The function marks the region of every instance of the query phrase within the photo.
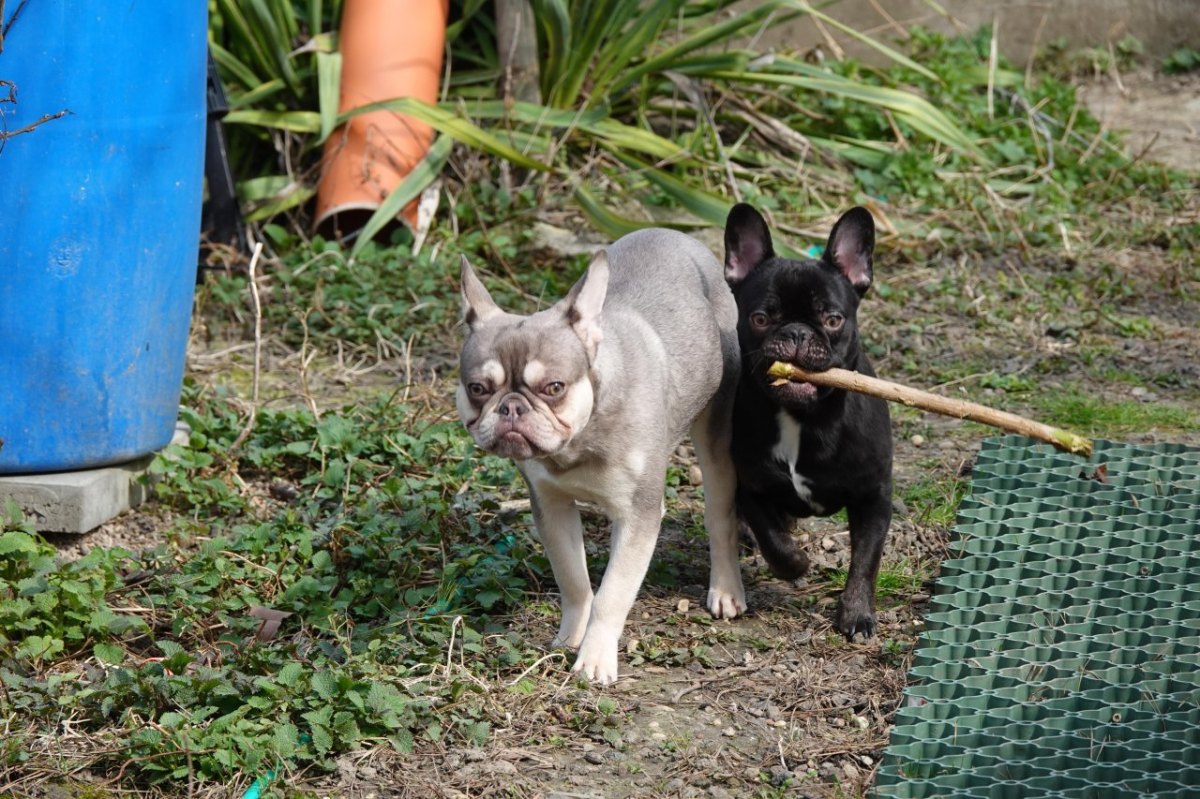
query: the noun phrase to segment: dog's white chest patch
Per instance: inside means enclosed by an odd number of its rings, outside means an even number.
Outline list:
[[[815,512],[821,513],[821,509],[813,502],[811,480],[796,472],[796,464],[800,449],[801,425],[789,414],[780,409],[777,414],[777,423],[780,433],[780,438],[772,450],[772,457],[786,465],[796,494],[803,501],[811,506]]]

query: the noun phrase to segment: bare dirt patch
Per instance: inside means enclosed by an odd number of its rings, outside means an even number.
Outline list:
[[[1119,78],[1109,77],[1084,83],[1080,88],[1081,98],[1106,128],[1128,132],[1128,145],[1131,152],[1179,169],[1194,170],[1200,168],[1200,71],[1171,76],[1142,69]]]

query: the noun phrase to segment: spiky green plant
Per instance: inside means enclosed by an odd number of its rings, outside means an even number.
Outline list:
[[[648,224],[698,225],[722,223],[730,201],[768,157],[782,164],[794,155],[736,145],[765,123],[760,109],[782,92],[794,103],[816,105],[820,96],[876,108],[937,149],[984,162],[986,156],[949,116],[913,91],[877,85],[783,56],[764,58],[737,45],[750,32],[770,21],[806,15],[843,27],[802,0],[771,0],[738,15],[722,14],[727,2],[691,3],[681,0],[531,0],[538,26],[542,104],[515,102],[499,96],[493,23],[478,0],[456,3],[452,11],[450,93],[436,106],[409,97],[378,103],[335,117],[337,62],[329,29],[336,19],[337,5],[295,0],[218,0],[214,38],[220,31],[230,43],[217,53],[222,67],[231,77],[236,109],[229,122],[252,126],[260,138],[271,137],[277,151],[293,155],[286,174],[273,174],[248,185],[247,198],[274,194],[274,203],[259,209],[259,216],[301,203],[311,194],[312,176],[304,172],[305,157],[348,116],[382,108],[405,113],[428,123],[441,134],[424,165],[399,187],[361,235],[359,245],[438,175],[453,141],[568,183],[579,206],[597,227],[612,236]],[[888,142],[814,136],[792,129],[792,141],[817,147],[833,157],[870,158],[886,155]],[[879,41],[853,34],[899,65],[936,82],[934,74]],[[579,178],[584,163],[589,164],[586,181]]]

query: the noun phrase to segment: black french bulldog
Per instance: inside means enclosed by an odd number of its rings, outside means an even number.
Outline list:
[[[792,580],[807,571],[808,559],[792,539],[791,528],[797,517],[832,514],[845,507],[849,520],[851,564],[835,625],[850,640],[858,633],[868,638],[875,632],[874,589],[892,510],[892,446],[890,418],[886,400],[803,382],[782,382],[766,374],[773,361],[787,362],[810,372],[836,367],[875,375],[859,341],[855,310],[871,283],[875,225],[869,212],[859,206],[847,211],[835,224],[820,260],[793,260],[775,256],[766,221],[752,206],[738,203],[729,213],[725,233],[725,273],[738,305],[742,371],[734,412],[732,451],[738,478],[737,513],[751,531],[775,576]]]

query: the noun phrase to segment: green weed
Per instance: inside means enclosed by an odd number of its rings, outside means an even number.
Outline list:
[[[1181,47],[1171,52],[1162,62],[1162,71],[1168,74],[1179,74],[1192,71],[1200,68],[1200,51],[1190,47]]]
[[[545,579],[546,563],[494,516],[496,492],[512,481],[511,463],[477,456],[460,425],[427,421],[387,399],[314,418],[306,410],[266,410],[236,456],[227,454],[241,424],[221,400],[190,392],[190,445],[160,457],[156,464],[164,496],[205,523],[186,522],[169,543],[137,556],[122,549],[95,549],[80,560],[59,565],[49,547],[9,508],[0,542],[0,645],[8,654],[0,665],[9,719],[22,718],[34,735],[68,712],[80,730],[109,729],[118,746],[94,767],[121,766],[123,774],[152,784],[189,775],[203,781],[227,781],[240,773],[332,765],[333,755],[371,740],[409,751],[421,740],[483,744],[491,730],[476,678],[450,672],[431,680],[428,663],[445,662],[447,651],[486,675],[531,663],[534,654],[509,636],[482,635],[493,619]],[[247,483],[289,480],[297,489],[290,500],[265,507],[248,501]],[[461,495],[456,488],[468,481],[474,490]]]
[[[959,504],[968,491],[968,482],[960,478],[935,475],[929,475],[906,487],[901,494],[910,516],[919,523],[947,527],[953,526]]]

